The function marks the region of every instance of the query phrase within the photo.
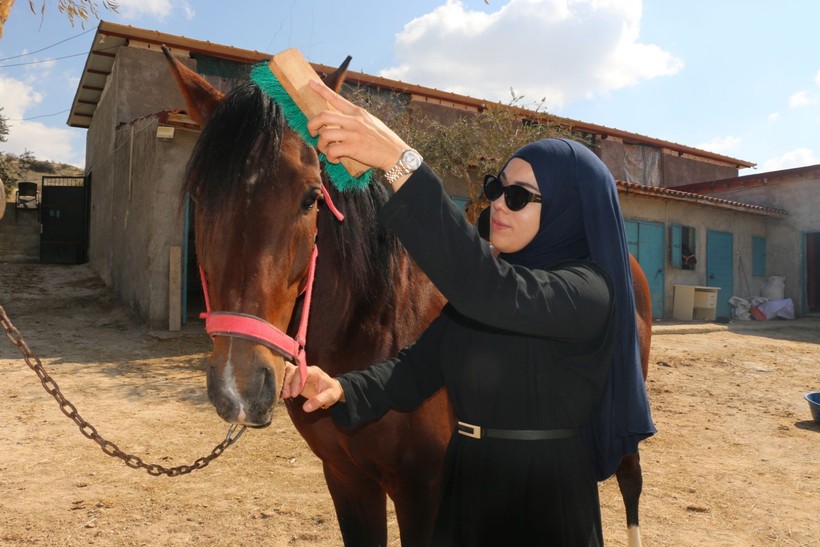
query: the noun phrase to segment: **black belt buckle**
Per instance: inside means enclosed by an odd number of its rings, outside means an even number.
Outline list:
[[[530,441],[547,440],[555,440],[566,439],[578,436],[579,432],[578,428],[561,428],[538,430],[527,430],[483,428],[479,426],[460,421],[457,421],[457,433],[463,436],[476,439],[489,438]]]

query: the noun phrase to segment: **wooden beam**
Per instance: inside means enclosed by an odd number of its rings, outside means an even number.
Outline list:
[[[181,246],[177,245],[173,245],[169,247],[169,272],[168,295],[168,329],[173,332],[181,330],[181,317],[182,312],[181,307],[182,259]]]

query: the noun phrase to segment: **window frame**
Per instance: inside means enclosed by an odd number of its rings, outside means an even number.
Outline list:
[[[684,244],[688,247],[693,256],[696,256],[695,236],[696,232],[694,227],[677,224],[671,224],[669,240],[670,242],[670,262],[672,267],[677,269],[690,271],[696,268],[695,264],[684,263],[682,256],[682,249]]]

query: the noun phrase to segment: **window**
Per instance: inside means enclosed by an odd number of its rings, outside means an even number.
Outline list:
[[[695,246],[695,229],[692,227],[674,224],[670,226],[670,260],[672,267],[687,270],[694,270],[697,262]]]
[[[752,275],[762,277],[766,275],[766,242],[765,237],[753,236],[752,241]]]

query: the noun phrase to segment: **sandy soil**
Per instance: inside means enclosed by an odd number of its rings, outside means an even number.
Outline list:
[[[728,325],[657,323],[654,336],[648,389],[659,434],[642,444],[644,494],[641,502],[644,545],[820,545],[820,470],[817,456],[820,445],[820,425],[813,423],[803,394],[820,388],[820,318],[794,321],[740,322]],[[249,432],[208,466],[183,477],[153,477],[108,456],[78,431],[4,336],[0,341],[0,545],[238,545],[303,546],[340,545],[340,535],[319,464],[280,407],[271,428]],[[87,266],[0,264],[0,303],[66,397],[99,433],[125,451],[166,467],[191,464],[221,442],[228,430],[207,402],[201,360],[210,343],[197,324],[176,335],[146,330],[116,301]],[[607,544],[626,545],[623,510],[614,479],[600,485]],[[390,520],[390,545],[399,545],[395,518]]]

